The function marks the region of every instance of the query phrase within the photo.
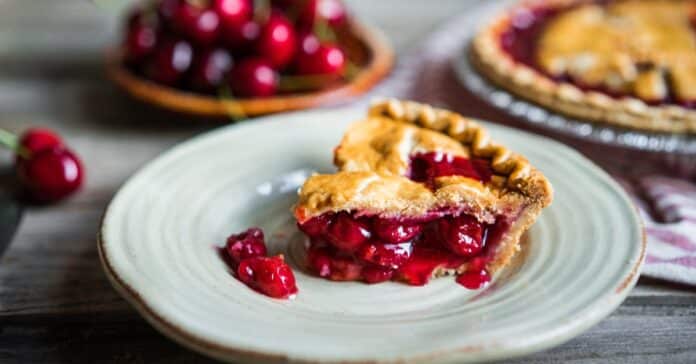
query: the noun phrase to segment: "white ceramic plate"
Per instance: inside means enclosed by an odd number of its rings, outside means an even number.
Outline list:
[[[526,252],[484,291],[468,291],[446,277],[419,288],[391,282],[375,285],[330,282],[304,273],[297,260],[299,235],[291,221],[290,209],[298,186],[310,170],[331,171],[332,150],[348,124],[362,116],[365,110],[338,109],[271,116],[254,122],[222,128],[182,144],[149,164],[128,181],[107,208],[100,236],[99,248],[105,271],[118,291],[157,329],[183,345],[219,359],[255,362],[468,362],[518,356],[557,345],[581,333],[606,316],[620,304],[636,281],[645,250],[640,221],[626,195],[605,173],[577,153],[554,142],[500,126],[488,125],[493,137],[525,155],[548,176],[555,188],[555,200],[526,236]],[[271,236],[271,252],[283,252],[295,269],[300,293],[294,301],[275,300],[255,293],[233,278],[216,250],[230,233],[258,224]]]

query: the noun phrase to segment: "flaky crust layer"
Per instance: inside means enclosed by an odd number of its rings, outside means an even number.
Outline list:
[[[414,102],[390,99],[374,103],[370,109],[368,118],[352,125],[335,151],[335,164],[340,168],[336,174],[311,176],[302,187],[294,214],[300,223],[327,212],[352,211],[384,216],[418,218],[434,211],[466,212],[482,221],[490,222],[498,214],[520,209],[524,206],[538,205],[541,209],[551,203],[553,192],[548,180],[523,157],[492,141],[484,128],[477,123],[453,112]],[[466,177],[454,176],[437,178],[434,190],[405,177],[410,154],[420,151],[441,151],[462,156],[488,159],[494,174],[488,184]]]
[[[696,132],[696,110],[674,105],[650,105],[635,97],[613,98],[603,93],[594,91],[585,91],[568,82],[557,82],[528,66],[517,62],[501,47],[500,35],[509,28],[513,9],[500,15],[478,33],[472,43],[470,57],[474,66],[495,84],[516,94],[550,109],[575,117],[629,128],[653,131],[691,134]],[[519,8],[543,6],[565,7],[573,4],[587,2],[583,0],[538,0],[521,2]]]

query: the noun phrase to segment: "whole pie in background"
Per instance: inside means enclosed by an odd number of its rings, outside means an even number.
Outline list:
[[[675,0],[576,1],[563,0],[526,1],[499,16],[481,30],[474,40],[471,49],[471,57],[477,69],[499,86],[550,109],[579,118],[643,130],[692,134],[696,132],[696,2]]]
[[[458,282],[469,288],[478,288],[487,283],[490,275],[507,265],[520,249],[520,237],[533,223],[544,207],[552,202],[552,189],[547,179],[524,158],[492,140],[485,129],[478,123],[453,112],[409,101],[389,100],[375,103],[366,118],[351,125],[334,153],[334,163],[338,168],[337,173],[312,175],[302,186],[294,212],[299,228],[308,236],[307,261],[309,269],[319,276],[334,280],[360,280],[372,283],[393,279],[413,285],[424,285],[433,275],[458,274]]]

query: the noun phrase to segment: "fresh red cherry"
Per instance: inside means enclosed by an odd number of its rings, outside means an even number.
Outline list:
[[[300,53],[297,58],[296,63],[296,70],[298,74],[305,75],[324,75],[339,76],[342,74],[346,64],[346,59],[342,50],[338,46],[328,43],[320,45],[318,49],[312,53]]]
[[[213,0],[213,9],[216,11],[220,18],[221,24],[224,27],[234,25],[239,25],[251,19],[253,12],[253,5],[251,0]]]
[[[19,159],[16,167],[19,178],[26,190],[30,199],[37,202],[53,202],[61,199],[76,191],[81,185],[83,178],[83,169],[79,158],[71,151],[61,146],[54,146],[30,153],[26,158]]]
[[[256,52],[264,58],[268,59],[275,68],[280,70],[287,66],[293,59],[295,53],[297,37],[294,29],[291,23],[285,16],[278,12],[273,12],[266,23],[262,26],[260,35],[256,43]]]
[[[307,31],[299,33],[298,37],[297,46],[298,44],[297,56],[300,57],[300,56],[313,54],[318,51],[321,44],[320,39],[312,32],[305,32]]]
[[[340,27],[346,23],[347,15],[346,9],[343,3],[339,0],[307,0],[298,17],[298,23],[301,28],[306,29],[313,29],[315,25],[319,21],[325,21],[332,27]]]
[[[341,250],[348,251],[353,251],[358,248],[370,238],[371,234],[368,227],[368,224],[358,219],[355,219],[345,212],[340,212],[336,217],[327,230],[326,237],[332,245]]]
[[[260,58],[248,58],[243,60],[235,66],[230,74],[229,84],[234,94],[241,97],[266,97],[271,96],[276,93],[278,87],[279,77],[277,73],[272,67],[270,63]]]
[[[360,247],[356,254],[357,257],[362,260],[379,266],[396,269],[403,265],[410,257],[413,249],[411,243],[393,244],[383,244],[376,243],[372,244],[365,244]]]
[[[145,72],[148,77],[157,82],[167,85],[175,85],[189,69],[191,65],[193,57],[193,49],[187,41],[180,39],[168,39],[158,46],[152,60],[145,66]]]
[[[322,236],[327,230],[332,220],[330,214],[323,214],[310,219],[301,224],[299,222],[297,227],[307,235],[307,236],[316,238]]]
[[[45,128],[30,128],[21,135],[19,141],[19,146],[23,148],[24,152],[28,153],[27,157],[42,150],[63,146],[63,140],[52,130]]]
[[[258,228],[251,228],[239,234],[234,234],[228,237],[226,244],[226,249],[230,257],[237,264],[246,259],[261,256],[266,256],[267,252],[264,240],[264,235],[262,230]]]
[[[307,255],[307,264],[309,269],[316,274],[321,277],[329,277],[331,274],[331,256],[329,248],[325,247],[313,247],[308,248]]]
[[[220,20],[217,12],[212,9],[195,5],[187,1],[183,1],[179,5],[174,13],[173,21],[176,30],[196,44],[207,45],[213,43],[217,38],[220,25]]]
[[[236,54],[249,53],[254,44],[257,40],[261,32],[261,27],[255,20],[249,20],[236,24],[226,24],[222,29],[220,37],[221,37],[223,43],[228,47]]]
[[[161,19],[166,23],[172,23],[175,13],[181,4],[182,0],[161,0],[157,7],[157,12]]]
[[[274,298],[288,298],[296,294],[298,291],[295,278],[291,268],[285,263],[282,256],[274,257],[256,257],[245,259],[241,261],[237,270],[238,278],[249,287],[257,291]]]
[[[370,266],[363,268],[362,273],[363,279],[366,283],[373,284],[379,283],[390,280],[393,277],[394,271],[390,269],[382,267],[374,266]]]
[[[140,9],[129,16],[126,27],[126,37],[124,42],[125,52],[125,58],[127,62],[135,63],[139,62],[154,51],[157,41],[158,22],[156,16],[143,13]]]
[[[396,244],[408,241],[412,239],[422,232],[422,225],[416,224],[401,223],[395,220],[378,218],[373,222],[373,230],[380,239],[388,243]]]
[[[458,255],[466,257],[470,257],[479,253],[483,248],[483,226],[473,217],[465,215],[457,217],[444,218],[438,221],[438,225],[443,243],[449,250]]]
[[[190,76],[190,85],[192,89],[203,92],[215,92],[224,82],[227,74],[233,66],[233,59],[227,50],[220,48],[215,48],[202,51],[195,55]]]

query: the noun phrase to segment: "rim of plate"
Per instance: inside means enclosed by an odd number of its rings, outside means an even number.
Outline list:
[[[114,267],[105,248],[106,240],[104,232],[106,218],[110,214],[114,204],[129,184],[155,165],[194,145],[214,137],[219,133],[224,131],[235,133],[227,129],[261,128],[266,124],[275,124],[285,117],[312,114],[348,113],[357,107],[344,107],[318,110],[301,111],[278,114],[258,118],[255,122],[227,126],[208,131],[180,143],[161,154],[141,167],[122,185],[104,210],[97,235],[97,248],[102,267],[108,279],[114,288],[125,300],[131,304],[142,317],[162,334],[183,346],[205,355],[224,361],[240,360],[289,361],[300,363],[350,363],[354,364],[381,363],[410,363],[434,360],[443,360],[458,353],[485,354],[483,357],[469,359],[477,362],[513,358],[547,349],[564,343],[586,331],[613,312],[623,301],[637,281],[646,253],[646,237],[643,222],[636,207],[618,184],[602,169],[573,149],[551,139],[496,124],[494,128],[510,130],[522,134],[527,138],[548,143],[581,163],[614,189],[626,204],[630,206],[640,237],[639,246],[628,259],[630,266],[616,283],[616,289],[598,294],[591,307],[576,311],[576,316],[570,318],[556,328],[553,333],[536,334],[536,340],[522,347],[470,346],[431,352],[393,360],[372,359],[368,360],[348,360],[328,361],[319,357],[309,360],[285,355],[253,350],[222,344],[190,332],[157,312],[137,290],[120,276]],[[486,127],[493,125],[484,121]]]

